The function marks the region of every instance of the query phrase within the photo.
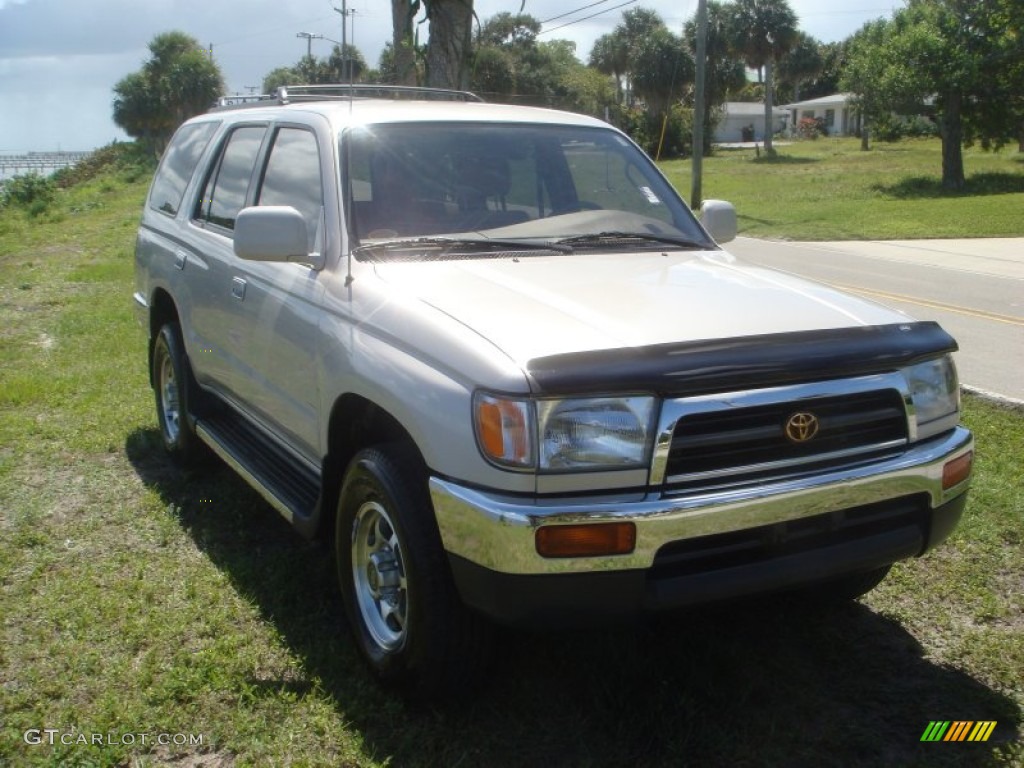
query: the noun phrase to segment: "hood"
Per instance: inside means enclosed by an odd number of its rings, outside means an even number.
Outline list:
[[[653,252],[567,255],[376,264],[377,274],[385,281],[455,319],[490,341],[518,363],[539,357],[595,350],[906,322],[908,316],[882,306],[793,276],[737,262],[731,255],[721,252]]]

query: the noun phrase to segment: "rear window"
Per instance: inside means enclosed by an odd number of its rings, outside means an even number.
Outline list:
[[[171,216],[176,215],[180,207],[186,188],[202,154],[219,123],[215,122],[202,122],[183,126],[174,135],[164,155],[154,180],[149,200],[149,207]]]
[[[266,126],[246,126],[233,130],[225,144],[215,171],[208,178],[199,202],[198,220],[233,231],[237,214],[245,205],[249,185],[254,169],[256,160],[266,132]]]

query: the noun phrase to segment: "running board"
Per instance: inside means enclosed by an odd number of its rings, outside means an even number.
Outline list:
[[[305,535],[309,535],[316,524],[321,483],[319,474],[307,467],[237,417],[228,413],[198,419],[195,425],[196,434],[223,460],[239,474],[272,506],[287,520]]]

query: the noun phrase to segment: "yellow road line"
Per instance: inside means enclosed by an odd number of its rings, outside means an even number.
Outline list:
[[[1024,327],[1024,318],[1020,318],[981,310],[971,309],[943,303],[930,301],[900,294],[890,293],[838,283],[830,283],[833,287],[850,292],[904,302],[926,307],[1018,326]]]

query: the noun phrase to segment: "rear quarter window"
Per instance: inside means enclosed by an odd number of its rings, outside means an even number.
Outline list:
[[[193,174],[202,154],[220,122],[202,122],[183,126],[174,135],[162,159],[154,180],[149,199],[149,208],[174,217],[180,208],[187,185]]]

